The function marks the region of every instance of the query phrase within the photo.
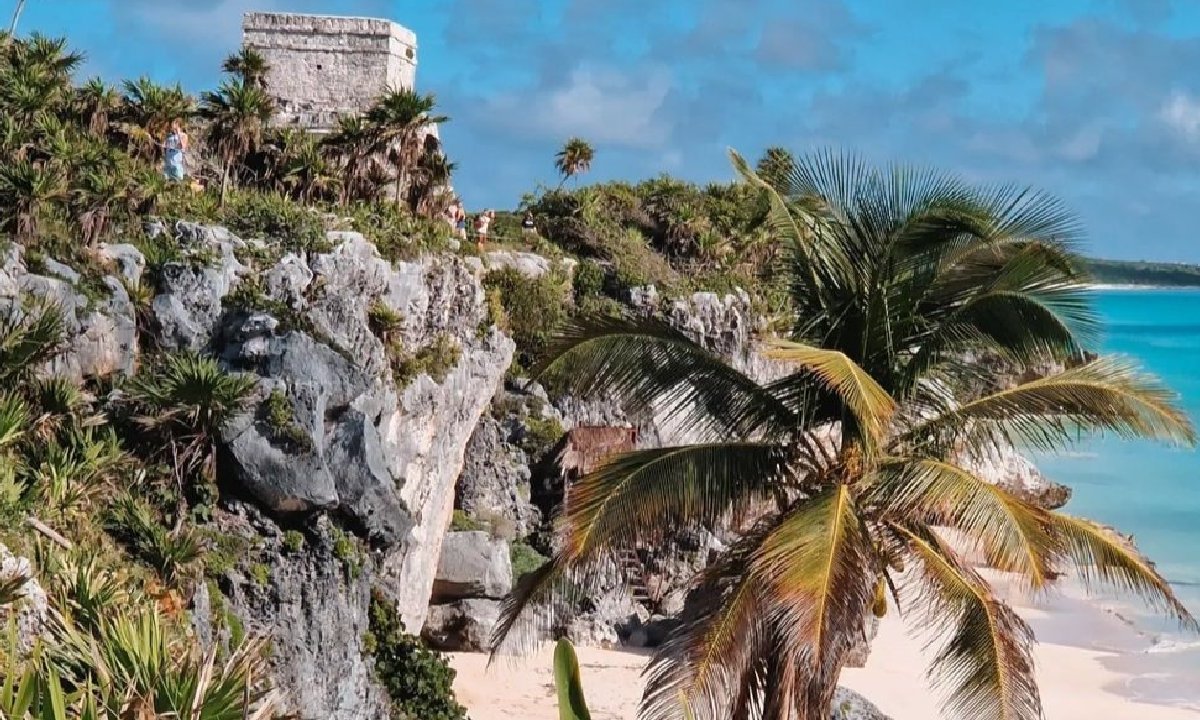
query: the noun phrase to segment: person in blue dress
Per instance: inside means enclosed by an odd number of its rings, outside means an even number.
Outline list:
[[[188,136],[179,119],[172,121],[170,131],[164,144],[164,174],[170,181],[182,181],[186,173],[186,153],[188,149]]]

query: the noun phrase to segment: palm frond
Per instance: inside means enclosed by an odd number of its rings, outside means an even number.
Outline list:
[[[887,392],[865,371],[844,353],[785,340],[775,340],[768,344],[767,357],[792,363],[810,372],[852,412],[859,428],[863,430],[874,446],[878,446],[896,408],[896,403]]]
[[[867,492],[868,500],[881,506],[881,516],[907,518],[929,525],[946,525],[962,531],[983,550],[990,566],[1005,571],[1019,573],[1032,589],[1041,589],[1054,577],[1053,564],[1062,552],[1061,545],[1052,530],[1050,514],[1017,498],[998,486],[984,481],[965,469],[944,461],[930,458],[905,458],[882,461],[878,477]]]
[[[644,671],[645,688],[638,715],[644,720],[672,720],[683,717],[699,720],[735,717],[739,707],[762,704],[767,690],[757,673],[768,645],[770,607],[761,584],[746,571],[759,537],[751,537],[742,541],[716,563],[706,568],[685,609],[680,625],[660,648]]]
[[[917,424],[899,439],[899,444],[946,446],[950,442],[1001,438],[1012,444],[1026,443],[1040,449],[1057,450],[1079,432],[1112,432],[1125,437],[1154,439],[1189,445],[1196,444],[1196,432],[1186,413],[1177,404],[1177,395],[1152,376],[1139,372],[1136,367],[1119,358],[1103,357],[1066,371],[985,396]]]
[[[617,455],[567,489],[565,509],[557,522],[565,556],[574,560],[592,556],[602,549],[629,548],[661,540],[665,535],[696,524],[712,527],[725,516],[743,517],[755,501],[770,497],[770,492],[784,480],[790,454],[785,446],[754,443],[717,443],[653,449]]]
[[[559,331],[547,353],[547,358],[533,373],[538,377],[545,377],[566,391],[585,397],[600,394],[620,400],[634,410],[658,414],[704,436],[725,438],[780,437],[797,427],[798,421],[791,411],[758,384],[665,323],[656,320],[592,317],[572,321]]]
[[[1134,545],[1110,530],[1092,521],[1054,512],[1050,517],[1054,531],[1063,538],[1067,555],[1073,560],[1084,583],[1089,587],[1100,584],[1135,594],[1157,609],[1179,622],[1181,626],[1193,632],[1200,632],[1200,625],[1178,598],[1168,583],[1149,560],[1140,554]]]
[[[1034,676],[1032,649],[1033,632],[1014,611],[995,597],[983,579],[960,560],[951,549],[927,529],[892,526],[906,541],[915,574],[902,590],[908,617],[913,618],[917,628],[931,636],[928,647],[941,646],[930,667],[931,680],[946,691],[947,701],[944,707],[954,716],[966,720],[993,718],[1000,720],[1042,720],[1041,698]]]
[[[852,487],[840,483],[809,499],[803,499],[781,516],[776,525],[764,535],[755,552],[749,572],[763,585],[768,604],[780,612],[774,621],[787,630],[780,636],[783,650],[804,662],[799,674],[804,686],[797,691],[802,703],[818,708],[827,707],[848,649],[863,635],[866,615],[874,598],[874,571],[878,564],[869,533],[856,507]]]

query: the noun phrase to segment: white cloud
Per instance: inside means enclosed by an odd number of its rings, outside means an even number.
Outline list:
[[[561,86],[548,88],[534,93],[509,94],[489,101],[487,112],[501,123],[522,128],[535,134],[560,139],[569,136],[580,136],[592,142],[634,148],[660,148],[670,136],[671,124],[660,112],[671,88],[670,76],[665,70],[657,69],[634,76],[610,70],[577,68]]]
[[[1079,162],[1089,160],[1097,156],[1104,136],[1104,128],[1099,125],[1094,124],[1083,127],[1073,134],[1059,146],[1058,153],[1063,159]]]
[[[1200,141],[1200,100],[1184,92],[1176,90],[1160,109],[1159,117],[1166,125],[1190,142]]]

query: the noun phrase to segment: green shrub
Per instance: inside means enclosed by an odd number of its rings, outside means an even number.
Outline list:
[[[353,536],[335,525],[332,530],[333,546],[333,555],[341,562],[349,577],[355,579],[360,576],[363,562],[356,542]]]
[[[304,538],[303,534],[295,530],[289,530],[285,532],[283,544],[285,551],[291,554],[296,554],[302,551],[304,547]]]
[[[450,530],[458,532],[465,531],[474,531],[487,530],[486,526],[475,519],[467,515],[466,512],[460,509],[454,509],[451,520]]]
[[[309,435],[295,420],[292,402],[285,393],[275,388],[263,403],[263,416],[269,432],[270,439],[285,445],[294,450],[309,451],[313,450],[313,442]]]
[[[401,329],[404,319],[402,314],[391,308],[381,301],[377,300],[368,309],[368,324],[372,332],[378,337],[385,342]]]
[[[574,268],[573,285],[576,301],[580,303],[583,299],[598,295],[603,291],[605,280],[605,273],[600,264],[590,259],[584,259]]]
[[[199,536],[189,527],[173,532],[166,529],[155,517],[149,505],[126,494],[118,499],[110,509],[107,517],[106,528],[115,537],[125,543],[133,554],[156,569],[166,582],[173,583],[187,576],[192,568],[201,558],[202,548]]]
[[[447,249],[451,231],[446,222],[413,215],[406,209],[389,202],[372,205],[360,204],[353,208],[352,228],[360,232],[374,243],[381,256],[392,262],[413,260],[426,253]]]
[[[370,610],[370,635],[373,639],[376,676],[385,688],[392,702],[392,719],[397,720],[466,720],[466,710],[456,700],[453,693],[453,681],[456,674],[443,655],[426,647],[418,637],[407,634],[395,606],[377,589],[372,594]]]
[[[413,379],[422,374],[427,374],[437,383],[442,383],[461,358],[461,349],[455,339],[446,334],[440,334],[428,345],[411,354],[405,354],[396,342],[390,347],[393,377],[398,388],[405,388]]]
[[[510,544],[510,555],[512,570],[512,575],[514,583],[518,582],[524,575],[537,569],[546,562],[548,559],[527,543],[517,541]]]
[[[260,586],[266,586],[270,580],[270,569],[266,564],[258,563],[252,566],[250,570],[250,574],[254,582]]]
[[[485,286],[494,294],[504,311],[505,322],[497,323],[508,329],[517,345],[516,362],[522,367],[531,367],[547,346],[554,332],[567,316],[565,280],[558,273],[549,273],[539,278],[531,278],[512,268],[503,268],[490,272],[485,278]]]
[[[538,460],[555,445],[561,439],[565,432],[560,423],[556,419],[531,416],[525,419],[525,432],[521,440],[521,447],[529,456],[531,460]]]
[[[325,238],[325,228],[321,217],[310,209],[281,194],[249,191],[234,193],[229,196],[222,220],[233,232],[246,237],[258,237],[278,241],[283,250],[297,252],[307,251],[326,252],[331,248]]]

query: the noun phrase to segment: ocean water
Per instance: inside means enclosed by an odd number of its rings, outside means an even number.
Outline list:
[[[1038,465],[1048,477],[1073,487],[1074,495],[1064,511],[1098,520],[1133,535],[1142,551],[1151,558],[1192,612],[1200,618],[1200,452],[1194,449],[1174,448],[1150,442],[1105,437],[1086,441],[1062,455],[1038,458]],[[1133,358],[1146,370],[1155,374],[1180,395],[1180,401],[1195,423],[1200,424],[1200,289],[1096,290],[1096,301],[1105,323],[1103,350]],[[1140,628],[1146,629],[1156,644],[1146,651],[1157,658],[1157,664],[1171,668],[1171,681],[1182,681],[1200,688],[1200,637],[1180,633],[1177,626],[1161,619],[1134,601],[1121,610]]]

